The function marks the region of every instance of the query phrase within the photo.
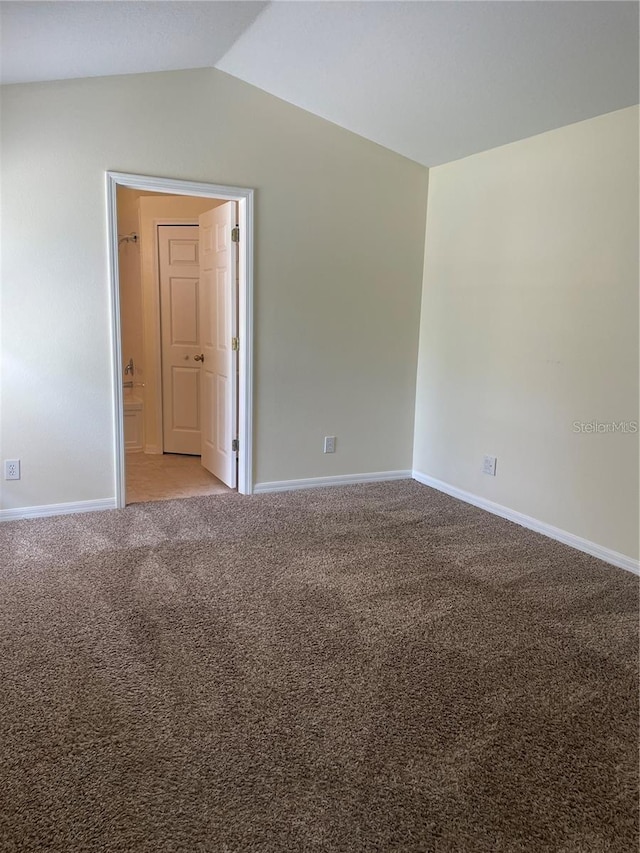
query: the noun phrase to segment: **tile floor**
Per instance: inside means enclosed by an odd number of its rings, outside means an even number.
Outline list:
[[[174,454],[147,454],[140,452],[126,453],[126,504],[134,503],[230,492],[228,487],[202,467],[200,457]]]

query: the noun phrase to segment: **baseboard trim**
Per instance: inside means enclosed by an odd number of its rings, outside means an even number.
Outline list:
[[[380,482],[412,478],[422,484],[539,533],[632,573],[640,575],[640,561],[519,512],[446,483],[416,470],[399,470],[258,483],[254,487],[254,493],[278,492],[332,486],[338,486],[371,482]],[[115,498],[103,499],[0,510],[0,522],[14,520],[116,509]]]
[[[597,558],[603,561],[636,574],[640,574],[640,561],[619,553],[549,524],[463,490],[418,471],[412,471],[413,479],[425,485],[447,494],[464,502],[468,503],[560,542]]]
[[[116,509],[116,502],[115,498],[104,499],[26,507],[0,510],[0,521],[7,521],[79,513]]]
[[[279,481],[258,483],[254,485],[253,492],[258,493],[277,492],[331,486],[338,486],[371,482],[379,482],[411,478],[413,473],[409,470],[397,470],[393,471],[374,472],[358,474],[332,476]]]

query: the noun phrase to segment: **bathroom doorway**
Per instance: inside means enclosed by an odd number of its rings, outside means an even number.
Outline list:
[[[251,397],[252,191],[108,172],[109,216],[114,348],[114,384],[116,488],[119,506],[140,501],[223,493],[235,488],[243,494],[251,493]]]

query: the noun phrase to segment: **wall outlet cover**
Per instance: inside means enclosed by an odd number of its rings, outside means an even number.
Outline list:
[[[482,469],[483,473],[492,476],[496,476],[496,472],[497,458],[489,455],[485,455],[483,459],[483,465]]]
[[[5,480],[20,480],[20,459],[12,459],[14,460],[7,459],[4,463],[4,474]]]

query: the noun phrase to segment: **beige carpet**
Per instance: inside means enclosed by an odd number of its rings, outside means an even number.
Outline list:
[[[62,853],[172,853],[428,851],[625,851],[637,851],[637,578],[410,481],[244,498],[235,494],[138,505],[119,511],[8,523],[0,527],[0,850]]]

